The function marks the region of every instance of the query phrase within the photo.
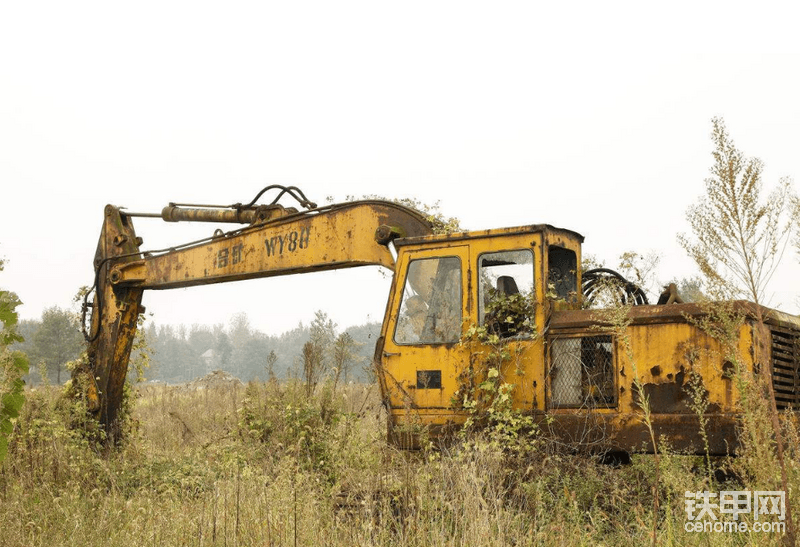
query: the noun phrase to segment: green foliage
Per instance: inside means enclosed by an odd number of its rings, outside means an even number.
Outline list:
[[[490,287],[488,291],[489,300],[485,308],[485,333],[480,331],[481,327],[475,327],[475,334],[491,343],[496,343],[496,339],[491,336],[500,337],[529,336],[535,333],[534,317],[535,307],[535,299],[532,293],[525,294],[521,293],[507,294]]]
[[[438,201],[431,205],[422,202],[415,198],[399,198],[391,200],[410,208],[415,209],[423,213],[431,224],[435,234],[447,234],[462,231],[459,219],[455,217],[447,217],[441,210],[440,203]]]
[[[347,397],[343,394],[336,394],[330,382],[309,397],[302,383],[290,381],[282,385],[272,382],[266,384],[248,383],[239,412],[239,426],[246,437],[272,447],[276,455],[290,453],[296,458],[301,468],[323,474],[332,485],[339,479],[336,469],[336,459],[341,450],[354,441],[358,433],[353,424],[359,419],[357,415],[347,410]]]
[[[521,376],[522,372],[519,368],[519,347],[512,341],[519,336],[532,337],[536,335],[533,321],[534,303],[531,295],[516,294],[508,295],[495,291],[486,307],[484,326],[473,325],[468,328],[460,343],[470,349],[471,363],[460,372],[458,379],[458,388],[450,401],[454,408],[466,410],[470,414],[461,432],[467,437],[479,431],[486,436],[492,446],[509,453],[519,454],[533,450],[539,428],[530,416],[513,407],[513,395],[515,384],[510,379],[511,375]]]
[[[25,400],[23,375],[28,374],[28,361],[24,354],[18,351],[13,351],[8,347],[14,343],[23,341],[22,337],[17,334],[15,329],[18,319],[16,309],[21,303],[15,293],[0,289],[0,322],[2,326],[0,330],[0,371],[2,375],[0,379],[0,465],[7,455],[9,439],[13,431],[14,423],[19,416]],[[0,272],[3,268],[3,262],[0,260]]]
[[[73,313],[67,310],[54,306],[45,309],[42,313],[41,319],[34,323],[32,333],[24,345],[20,346],[28,355],[32,363],[38,365],[42,371],[46,371],[47,378],[43,377],[44,382],[50,381],[60,384],[66,377],[62,378],[66,363],[77,358],[84,349],[85,343],[80,331],[78,320]]]
[[[137,330],[133,341],[129,363],[129,369],[128,382],[140,383],[146,380],[145,373],[151,368],[154,349],[149,341],[148,331],[145,327],[146,319],[144,315],[139,315],[137,322]]]

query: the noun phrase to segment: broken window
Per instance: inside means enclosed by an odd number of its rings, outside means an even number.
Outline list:
[[[517,250],[482,254],[479,259],[479,324],[488,328],[494,333],[504,337],[529,334],[533,331],[534,259],[532,250]]]
[[[551,391],[550,408],[566,407],[570,408],[615,406],[616,396],[613,360],[613,346],[612,337],[608,335],[590,336],[552,339],[550,343],[550,381]]]
[[[395,343],[400,344],[420,344],[453,343],[458,341],[461,335],[462,314],[461,267],[460,259],[456,257],[445,257],[415,260],[409,264],[395,335]]]

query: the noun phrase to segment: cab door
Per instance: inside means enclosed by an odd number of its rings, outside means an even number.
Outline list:
[[[400,411],[405,408],[423,414],[439,414],[443,418],[448,414],[452,397],[457,387],[457,376],[469,359],[467,350],[459,344],[465,324],[469,322],[470,307],[471,275],[468,246],[454,246],[434,249],[410,250],[401,255],[399,269],[401,280],[394,288],[389,304],[389,318],[381,357],[392,409]]]
[[[541,305],[543,293],[541,278],[541,255],[536,250],[536,242],[531,243],[530,238],[513,236],[475,242],[473,251],[477,259],[477,325],[485,329],[486,335],[491,343],[473,350],[484,366],[475,368],[487,372],[492,367],[501,383],[513,385],[512,396],[513,407],[524,412],[541,410],[544,398],[544,379],[542,334],[545,322],[544,313]]]

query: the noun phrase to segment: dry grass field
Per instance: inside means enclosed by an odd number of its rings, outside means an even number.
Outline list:
[[[97,546],[369,546],[684,545],[780,545],[782,533],[686,532],[685,492],[779,489],[777,464],[750,451],[731,461],[714,462],[729,472],[709,472],[704,458],[662,453],[657,461],[653,456],[634,456],[628,465],[612,466],[558,447],[541,438],[528,439],[522,450],[486,435],[472,434],[449,446],[411,452],[398,451],[385,443],[385,419],[375,386],[320,387],[310,399],[300,383],[253,383],[246,385],[231,384],[193,389],[166,386],[137,388],[125,443],[112,449],[102,449],[89,440],[57,388],[29,390],[24,411],[16,425],[9,453],[0,473],[0,544],[4,547],[66,545]],[[800,481],[796,436],[790,435],[787,462],[791,500],[796,502]]]

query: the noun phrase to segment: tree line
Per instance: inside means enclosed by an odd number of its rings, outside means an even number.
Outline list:
[[[324,311],[317,311],[313,321],[307,325],[301,324],[279,335],[270,336],[253,327],[245,313],[234,314],[228,324],[202,325],[160,325],[149,318],[140,326],[130,363],[147,363],[141,371],[146,381],[158,381],[172,384],[188,382],[216,370],[223,370],[243,381],[298,378],[314,384],[328,374],[336,382],[371,380],[371,363],[375,343],[380,331],[380,323],[369,323],[340,330]],[[85,347],[76,314],[66,309],[52,307],[44,310],[39,320],[20,320],[17,330],[25,341],[16,343],[15,348],[28,355],[31,366],[25,380],[30,384],[48,383],[61,384],[71,377],[66,364],[79,358]],[[136,374],[132,365],[130,374]]]

